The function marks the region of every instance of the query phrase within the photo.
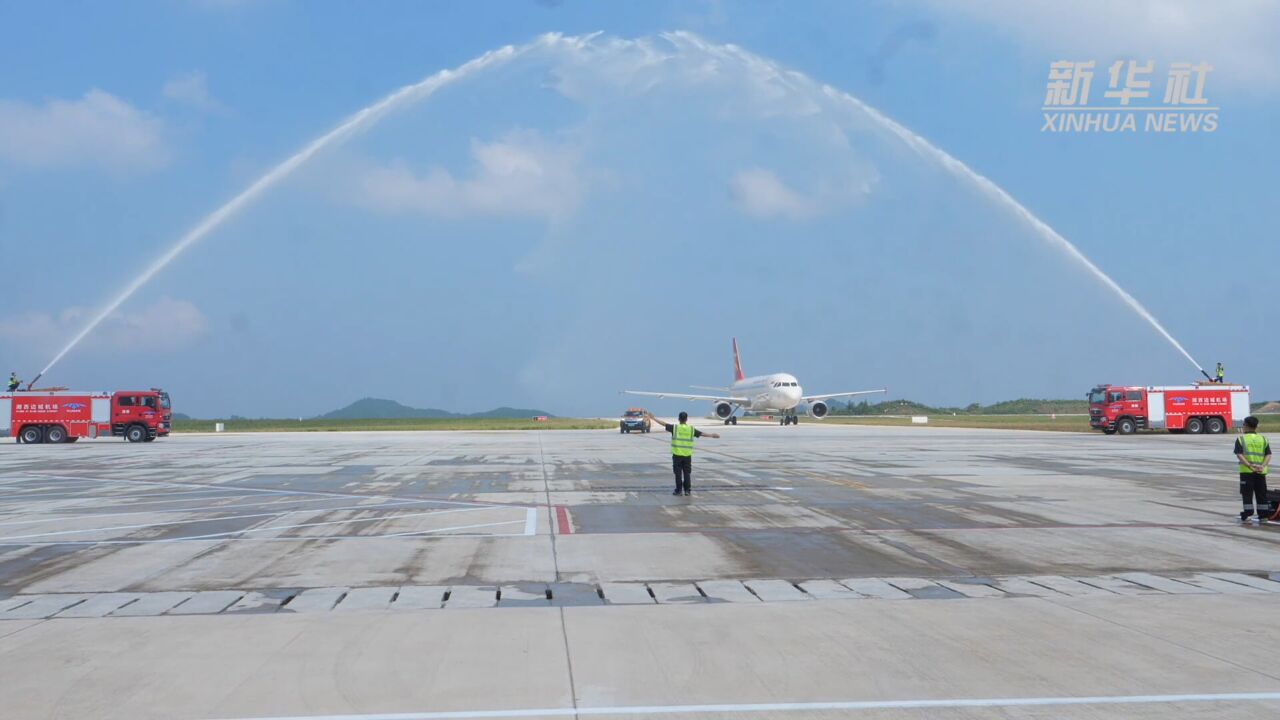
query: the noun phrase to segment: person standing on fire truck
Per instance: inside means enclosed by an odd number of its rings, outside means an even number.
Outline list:
[[[1256,509],[1259,523],[1265,522],[1264,509],[1267,505],[1267,488],[1266,479],[1272,454],[1267,439],[1257,432],[1259,422],[1255,416],[1247,416],[1244,421],[1244,434],[1237,439],[1234,447],[1239,463],[1240,491],[1243,503],[1243,509],[1240,515],[1241,522],[1247,522]]]
[[[1224,367],[1220,361],[1216,366],[1215,377],[1215,382],[1220,384],[1224,382],[1225,374]]]
[[[11,392],[17,391],[21,384],[21,381],[17,377],[15,372],[11,372],[8,384],[8,391]]]

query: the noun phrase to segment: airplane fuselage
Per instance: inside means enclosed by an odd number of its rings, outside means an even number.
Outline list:
[[[753,412],[771,411],[788,412],[794,410],[801,402],[803,391],[795,376],[783,372],[766,375],[750,377],[735,382],[730,389],[731,395],[749,399],[743,409]]]
[[[807,405],[808,415],[820,420],[829,413],[828,402],[833,398],[854,396],[880,392],[885,390],[862,390],[805,396],[802,387],[794,375],[782,373],[746,377],[742,370],[736,339],[733,339],[734,381],[730,388],[693,386],[694,389],[716,391],[718,394],[660,392],[623,389],[623,393],[664,398],[679,398],[712,402],[712,415],[729,424],[737,424],[735,413],[740,410],[750,413],[777,413],[781,424],[796,424],[798,420],[796,409],[803,404]]]

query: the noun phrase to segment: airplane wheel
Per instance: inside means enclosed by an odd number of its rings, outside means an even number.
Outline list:
[[[735,427],[738,423],[738,421],[736,416],[730,419],[732,419],[732,423]]]

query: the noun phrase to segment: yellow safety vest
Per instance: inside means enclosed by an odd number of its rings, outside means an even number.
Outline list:
[[[674,456],[691,457],[693,453],[693,449],[695,430],[691,425],[685,424],[676,424],[673,429],[671,443],[671,451]]]
[[[1239,437],[1243,456],[1250,462],[1255,465],[1261,466],[1265,459],[1265,455],[1269,445],[1265,437],[1256,433],[1247,433]],[[1239,473],[1250,473],[1255,472],[1247,465],[1241,463],[1238,467]],[[1268,474],[1269,468],[1263,467],[1262,474]]]

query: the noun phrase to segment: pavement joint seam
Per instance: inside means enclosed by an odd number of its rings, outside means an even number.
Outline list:
[[[558,557],[556,518],[556,512],[552,505],[550,494],[549,478],[546,467],[546,461],[542,430],[537,430],[536,435],[539,452],[539,465],[544,485],[548,526],[555,578],[557,584],[562,581]],[[573,717],[578,718],[578,701],[566,619],[563,606],[560,606],[558,614],[566,662],[566,667],[570,689],[570,698],[573,709]],[[548,600],[552,599],[552,588],[547,585],[546,592]],[[603,592],[597,585],[597,590],[603,599]],[[497,595],[500,600],[501,589],[499,589]],[[442,604],[447,607],[447,602]]]
[[[1275,681],[1280,682],[1280,677],[1266,672],[1254,666],[1243,664],[1214,654],[1207,651],[1177,642],[1168,636],[1155,634],[1139,628],[1135,628],[1113,619],[1095,614],[1074,606],[1062,604],[1061,600],[1056,598],[1044,598],[1051,604],[1124,629],[1154,640],[1160,641],[1181,649],[1218,661]]]
[[[848,582],[858,580],[888,585],[913,599],[927,601],[966,599],[996,600],[1008,597],[1041,597],[1046,599],[1118,597],[1129,595],[1115,589],[1116,582],[1146,591],[1147,595],[1165,596],[1243,594],[1280,594],[1280,583],[1266,575],[1231,573],[1220,579],[1208,574],[1216,583],[1197,584],[1195,575],[1178,577],[1151,574],[1150,585],[1128,573],[1073,577],[1055,576],[876,578],[819,578],[800,581],[783,578],[653,581],[602,583],[537,583],[510,586],[545,598],[550,607],[581,605],[584,597],[600,599],[587,605],[627,605],[625,595],[616,602],[605,586],[641,592],[657,604],[666,605],[665,585],[693,587],[699,601],[715,600],[701,584],[707,582],[736,583],[743,592],[765,603],[786,602],[787,597],[773,599],[753,586],[760,583],[782,583],[799,595],[789,594],[789,599],[885,599],[853,588],[846,598],[827,598],[812,594],[803,587],[808,582],[829,581],[849,588]],[[298,590],[294,588],[202,591],[163,591],[148,593],[130,593],[133,597],[120,597],[121,605],[104,611],[102,616],[214,615],[237,614],[236,605],[247,597],[284,598],[249,608],[256,613],[338,612],[354,590],[364,589],[377,596],[380,588],[318,588]],[[456,585],[447,587],[406,585],[382,587],[386,607],[351,608],[358,611],[419,610],[460,607],[449,603],[455,599],[481,597],[492,592],[492,607],[528,606],[520,602],[502,603],[502,585]],[[68,619],[60,614],[94,599],[122,593],[22,593],[8,598],[9,604],[0,614],[0,619]],[[438,607],[395,607],[406,591],[419,588],[441,592]],[[173,605],[156,608],[155,613],[134,615],[120,611],[152,598],[186,594]],[[998,592],[976,597],[955,589],[957,583]],[[208,611],[182,610],[201,603],[208,605]],[[1025,592],[1030,588],[1041,588],[1045,594]],[[654,585],[664,586],[664,593],[656,592]],[[323,605],[314,608],[317,599],[323,599]],[[31,614],[38,607],[44,615]],[[314,606],[297,610],[300,604]]]

